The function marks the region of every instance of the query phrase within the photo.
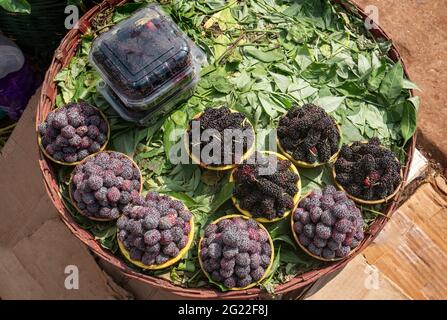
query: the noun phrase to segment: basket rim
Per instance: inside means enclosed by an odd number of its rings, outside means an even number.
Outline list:
[[[192,288],[186,288],[175,285],[168,280],[142,274],[133,270],[122,261],[100,246],[89,232],[81,228],[63,205],[62,199],[51,164],[39,149],[39,164],[47,192],[62,220],[71,232],[93,251],[98,256],[111,264],[122,272],[125,277],[140,281],[147,285],[169,291],[173,294],[184,298],[229,299],[245,299],[256,298],[263,293],[260,288],[252,288],[242,292],[233,291],[223,292],[214,289]],[[115,6],[128,2],[128,0],[105,0],[88,11],[79,21],[79,28],[70,30],[64,38],[56,51],[43,83],[40,99],[36,113],[36,125],[43,120],[54,104],[57,93],[57,88],[53,81],[54,76],[70,62],[80,42],[80,37],[88,30],[90,21],[96,14]],[[363,240],[354,254],[343,260],[317,270],[313,270],[297,276],[291,280],[275,287],[275,294],[282,294],[302,288],[329,274],[341,269],[376,238],[387,222],[389,217],[379,216],[370,227]],[[407,155],[404,176],[404,181],[408,179],[409,169],[416,147],[416,132],[406,145]],[[410,79],[405,62],[399,53],[395,44],[391,43],[388,55],[393,61],[401,61],[406,78]],[[348,11],[353,6],[364,20],[368,15],[353,1],[330,0],[338,4]],[[396,209],[402,192],[392,199],[385,211],[390,217]],[[374,38],[381,37],[391,41],[390,37],[379,25],[376,30],[372,28],[371,33]],[[410,95],[414,97],[414,89],[409,89]]]

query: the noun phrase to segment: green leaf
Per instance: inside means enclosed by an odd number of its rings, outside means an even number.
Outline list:
[[[213,200],[210,205],[211,209],[211,213],[215,212],[218,209],[227,201],[230,199],[233,193],[234,185],[234,183],[225,182],[220,190],[214,197]]]
[[[317,104],[323,108],[326,112],[330,113],[335,111],[338,109],[345,99],[345,97],[330,96],[326,96],[318,99]]]
[[[403,82],[403,88],[406,89],[413,89],[421,91],[421,90],[416,84],[411,81],[407,79],[404,79]]]
[[[274,80],[276,84],[280,91],[284,93],[287,92],[288,89],[291,83],[291,79],[289,77],[276,73],[270,72],[270,73]]]
[[[366,74],[370,71],[371,67],[371,66],[370,62],[368,58],[361,54],[359,54],[358,59],[358,69],[360,76],[362,76]]]
[[[299,47],[296,54],[295,61],[298,65],[303,72],[312,62],[311,54],[307,46],[306,45],[302,45],[304,46]]]
[[[232,90],[232,85],[230,81],[226,78],[222,76],[217,76],[214,80],[213,78],[212,84],[215,90],[221,93],[227,94],[228,93]]]
[[[416,131],[417,127],[417,110],[419,105],[419,101],[418,97],[414,97],[418,99],[407,100],[404,105],[400,127],[401,127],[401,133],[404,140],[402,147],[404,147],[408,141],[409,141]]]
[[[392,103],[400,94],[403,88],[403,84],[404,76],[402,64],[398,61],[393,67],[385,76],[380,86],[379,92],[388,102]]]
[[[272,62],[283,60],[284,56],[283,52],[281,50],[277,49],[272,50],[268,51],[262,51],[254,47],[248,47],[244,49],[245,53],[263,62],[269,63]]]
[[[0,7],[1,7],[7,11],[17,13],[23,13],[30,14],[31,12],[31,6],[28,1],[24,0],[0,0]]]

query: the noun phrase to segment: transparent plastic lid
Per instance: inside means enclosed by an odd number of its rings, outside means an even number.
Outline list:
[[[195,45],[176,25],[168,16],[163,13],[158,5],[152,4],[140,10],[128,19],[118,24],[109,31],[99,36],[95,41],[90,52],[90,61],[100,73],[103,79],[120,98],[126,104],[130,107],[141,108],[145,105],[150,104],[153,99],[159,100],[165,94],[170,94],[182,79],[190,77],[205,59],[204,54]]]

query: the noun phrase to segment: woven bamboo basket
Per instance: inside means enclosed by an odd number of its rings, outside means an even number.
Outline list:
[[[62,219],[72,233],[90,248],[95,254],[120,270],[125,276],[150,286],[162,289],[185,298],[200,299],[254,299],[259,297],[262,292],[260,288],[251,288],[244,291],[237,291],[221,292],[215,289],[199,288],[185,288],[177,286],[167,280],[139,273],[133,270],[124,262],[100,246],[89,232],[78,225],[63,204],[55,173],[51,163],[40,151],[39,156],[39,163],[47,191]],[[83,16],[79,23],[79,29],[73,29],[65,37],[56,51],[44,81],[35,122],[40,123],[53,108],[57,94],[57,88],[53,79],[60,70],[67,65],[75,54],[80,41],[80,37],[88,30],[91,21],[94,16],[110,8],[127,2],[129,0],[106,0],[94,7]],[[293,292],[304,288],[318,280],[331,274],[343,268],[346,264],[371,243],[383,228],[388,220],[388,218],[397,208],[401,192],[386,205],[385,213],[388,217],[380,216],[373,223],[365,234],[365,238],[353,254],[343,260],[329,264],[319,270],[313,270],[297,276],[289,282],[280,285],[275,288],[275,293],[279,295]],[[407,158],[403,174],[405,182],[408,176],[409,167],[415,151],[415,136],[407,143]],[[395,61],[401,60],[407,77],[408,73],[404,62],[394,44],[389,51],[390,58]],[[354,6],[365,20],[367,14],[355,5],[346,1],[331,0],[341,4],[347,11]],[[377,38],[384,38],[390,40],[390,37],[380,28],[371,30],[372,35]]]

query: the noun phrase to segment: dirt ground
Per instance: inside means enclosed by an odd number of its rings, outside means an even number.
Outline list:
[[[447,95],[447,0],[354,0],[358,4],[364,8],[369,5],[377,6],[379,14],[379,25],[388,33],[399,50],[408,68],[410,78],[417,84],[422,91],[417,93],[421,98],[421,105],[418,122],[419,128],[418,143],[446,168],[447,164],[447,109],[446,105]]]

